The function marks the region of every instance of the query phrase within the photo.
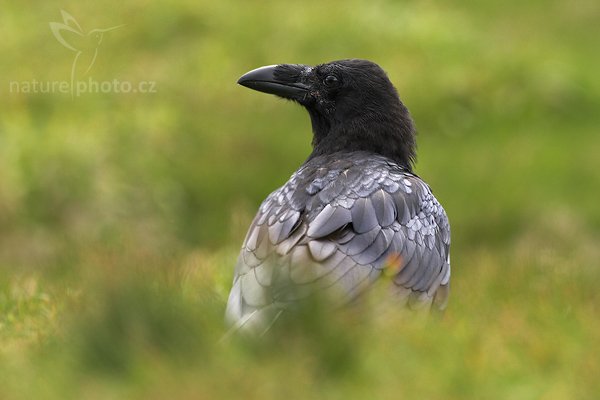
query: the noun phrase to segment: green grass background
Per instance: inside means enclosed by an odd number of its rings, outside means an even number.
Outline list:
[[[0,9],[0,395],[2,399],[57,398],[330,399],[597,399],[600,395],[600,157],[600,23],[600,3],[594,0],[554,1],[305,1],[301,2],[176,0],[162,3],[139,0],[1,2]],[[238,249],[260,200],[289,177],[310,152],[310,122],[300,107],[235,85],[237,77],[254,67],[281,62],[314,64],[342,58],[370,58],[388,71],[420,130],[418,173],[429,183],[451,219],[453,272],[450,305],[443,319],[423,323],[400,315],[392,308],[368,307],[354,314],[305,313],[260,342],[238,338],[222,342],[222,315]],[[156,81],[156,93],[29,94],[9,92],[11,82],[68,80],[74,54],[53,38],[48,22],[61,22],[61,8],[74,16],[84,31],[126,24],[106,34],[89,76],[98,81]],[[369,299],[379,303],[376,290]]]

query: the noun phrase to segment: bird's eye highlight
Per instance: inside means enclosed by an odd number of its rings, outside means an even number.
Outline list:
[[[328,75],[323,81],[326,86],[333,86],[337,84],[338,80],[336,76],[332,75]]]

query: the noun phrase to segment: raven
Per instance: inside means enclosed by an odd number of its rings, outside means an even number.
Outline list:
[[[226,320],[235,327],[253,330],[260,329],[278,317],[288,305],[319,289],[334,294],[345,303],[353,300],[381,275],[384,270],[392,271],[392,290],[399,303],[413,309],[445,309],[448,297],[450,273],[450,228],[446,213],[425,182],[412,171],[416,153],[415,130],[410,114],[384,71],[376,64],[367,60],[347,59],[314,66],[284,64],[262,67],[246,73],[237,82],[243,86],[297,102],[307,110],[311,119],[313,135],[311,154],[285,185],[271,193],[262,204],[248,231],[237,262],[226,311]]]

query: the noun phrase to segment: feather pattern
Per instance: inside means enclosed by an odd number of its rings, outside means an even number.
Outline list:
[[[227,319],[234,324],[244,321],[253,313],[265,314],[264,310],[277,310],[317,289],[333,291],[349,302],[366,289],[379,275],[391,258],[400,259],[400,267],[392,282],[400,300],[410,308],[419,309],[427,307],[442,310],[447,302],[450,271],[449,253],[450,235],[448,220],[444,211],[426,184],[416,175],[387,158],[374,154],[357,151],[310,158],[284,186],[271,193],[261,205],[245,240],[236,266],[232,289],[227,306]]]

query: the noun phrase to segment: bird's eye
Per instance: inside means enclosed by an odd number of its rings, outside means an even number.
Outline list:
[[[324,80],[324,84],[327,86],[332,86],[337,84],[338,80],[336,76],[332,75],[328,75]]]

